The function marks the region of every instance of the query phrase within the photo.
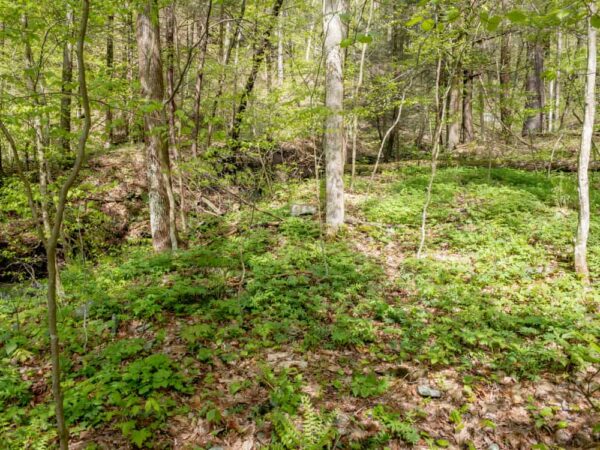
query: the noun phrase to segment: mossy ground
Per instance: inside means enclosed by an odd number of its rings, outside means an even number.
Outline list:
[[[574,448],[592,445],[599,420],[591,406],[599,397],[581,395],[584,378],[598,357],[600,291],[595,283],[586,290],[571,268],[572,241],[576,224],[576,189],[573,176],[499,169],[447,168],[438,172],[429,209],[424,258],[415,258],[428,168],[409,166],[385,171],[372,182],[361,176],[348,196],[350,223],[336,239],[325,239],[317,219],[288,217],[290,202],[315,202],[315,181],[281,186],[253,212],[246,209],[223,218],[198,218],[191,233],[190,248],[171,255],[152,255],[147,246],[132,246],[95,264],[71,264],[63,270],[64,297],[60,311],[66,411],[76,448],[191,448],[269,446],[273,448],[365,448],[444,447],[487,448],[492,442],[506,448]],[[7,448],[46,448],[54,437],[49,378],[43,290],[23,287],[1,301],[0,435]],[[600,234],[598,178],[594,176],[589,261],[593,281],[600,279]],[[441,400],[422,399],[415,391],[423,383],[442,390]]]

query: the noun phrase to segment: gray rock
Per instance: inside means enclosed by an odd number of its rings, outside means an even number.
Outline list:
[[[441,392],[428,386],[424,385],[418,385],[417,390],[418,394],[422,396],[422,397],[433,398],[441,398]]]
[[[556,431],[555,436],[556,439],[558,443],[562,444],[566,444],[570,442],[571,441],[573,437],[571,433],[568,430],[564,429],[560,429]]]
[[[500,450],[500,448],[498,444],[493,443],[488,446],[487,450]]]
[[[310,205],[296,204],[292,204],[291,206],[291,210],[290,212],[291,216],[296,217],[307,215],[312,215],[316,214],[317,210],[318,209],[314,206]]]

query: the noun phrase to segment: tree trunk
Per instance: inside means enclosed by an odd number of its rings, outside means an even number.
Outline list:
[[[83,51],[89,13],[89,0],[83,0],[80,30],[77,45],[78,75],[80,92],[84,114],[84,121],[79,140],[75,163],[65,182],[60,188],[54,222],[46,244],[48,279],[47,301],[48,305],[48,318],[52,367],[52,390],[55,402],[55,414],[57,423],[60,450],[68,450],[69,433],[65,421],[63,406],[63,399],[61,386],[60,349],[57,322],[57,293],[59,285],[56,251],[62,225],[68,193],[77,177],[83,162],[86,144],[91,124],[91,114],[87,90]]]
[[[510,104],[511,96],[511,75],[510,71],[511,59],[510,34],[504,34],[501,39],[500,54],[499,82],[500,84],[500,122],[505,125],[502,128],[505,142],[509,143],[511,139],[510,129],[512,120],[512,113]]]
[[[527,136],[543,133],[544,115],[543,111],[544,105],[544,86],[542,76],[544,68],[543,49],[541,43],[528,43],[528,73],[526,83],[527,101],[525,106],[529,113],[524,122],[523,126],[522,135]]]
[[[34,140],[38,165],[38,175],[39,181],[41,213],[44,229],[45,239],[47,239],[50,233],[50,211],[51,199],[48,192],[49,177],[48,176],[48,167],[46,155],[46,149],[48,142],[47,127],[44,120],[44,113],[36,112],[33,121]],[[25,38],[25,62],[26,72],[25,76],[28,87],[32,94],[36,106],[41,109],[46,104],[41,87],[41,76],[34,75],[40,70],[35,67],[33,54],[29,40]],[[28,20],[26,16],[22,16],[22,23],[25,30],[28,28]]]
[[[336,233],[344,221],[344,196],[343,173],[344,166],[343,103],[343,65],[341,43],[344,37],[344,26],[340,15],[344,12],[343,0],[324,0],[323,7],[323,26],[325,37],[324,47],[325,69],[325,104],[329,112],[325,122],[324,147],[326,162],[326,222],[329,233]]]
[[[106,66],[110,79],[113,75],[114,63],[114,45],[113,36],[114,16],[109,14],[108,21],[108,25],[106,47]],[[106,137],[105,148],[110,148],[114,142],[114,136],[112,123],[113,119],[112,108],[108,105],[106,106],[105,121],[105,131]]]
[[[175,148],[177,143],[176,130],[176,113],[177,107],[174,92],[175,86],[174,73],[175,75],[174,62],[174,40],[176,23],[174,2],[172,2],[165,8],[166,16],[165,25],[166,65],[167,95],[169,99],[167,106],[168,113],[167,115],[168,123],[169,143],[171,148]]]
[[[562,32],[559,30],[557,33],[557,54],[556,52],[557,65],[556,76],[554,84],[554,116],[555,128],[559,129],[559,117],[561,117],[560,105],[561,101],[561,71],[560,67],[562,55]]]
[[[67,153],[70,152],[71,113],[71,105],[72,101],[71,96],[72,91],[71,87],[73,76],[72,45],[69,38],[71,33],[69,29],[63,48],[62,72],[61,87],[60,125],[61,130],[60,145]],[[70,30],[73,22],[73,11],[69,8],[66,17],[66,25]]]
[[[254,88],[260,67],[270,46],[270,39],[275,23],[272,21],[265,31],[261,42],[255,50],[253,55],[251,71],[245,84],[241,99],[233,120],[232,129],[230,134],[235,146],[239,146],[239,140],[243,115],[247,107],[249,98]],[[271,18],[275,21],[278,19],[283,0],[276,0],[271,13]]]
[[[278,22],[277,37],[277,65],[278,83],[278,87],[282,88],[284,81],[284,54],[283,41],[284,37],[283,32],[283,15],[280,15]]]
[[[461,90],[460,83],[461,77],[455,74],[449,82],[452,83],[450,90],[448,101],[447,120],[446,147],[448,150],[452,150],[460,143],[460,133],[461,125],[460,120],[461,98]]]
[[[204,69],[209,39],[209,27],[213,1],[209,0],[203,32],[204,32],[202,45],[200,53],[200,57],[197,75],[196,77],[194,103],[193,110],[193,121],[194,121],[191,138],[191,151],[193,156],[197,158],[198,152],[198,138],[201,122],[200,104],[201,104],[202,93],[204,74]]]
[[[463,85],[462,110],[462,143],[467,143],[472,141],[474,137],[473,116],[472,106],[473,96],[473,75],[471,70],[465,68],[464,72]]]
[[[590,210],[588,169],[592,144],[595,110],[595,93],[597,62],[596,45],[596,30],[591,23],[591,17],[588,17],[588,39],[587,72],[585,90],[585,107],[578,166],[578,191],[579,207],[578,224],[574,250],[574,260],[576,272],[582,276],[585,281],[589,283],[589,271],[587,261],[587,245],[590,223]],[[590,2],[590,12],[592,17],[596,11],[595,2]]]
[[[167,93],[169,100],[168,105],[168,117],[169,139],[170,147],[173,153],[174,160],[178,166],[180,162],[177,133],[176,118],[177,107],[175,97],[175,71],[174,67],[175,55],[175,34],[176,26],[175,5],[174,0],[166,9],[166,37],[165,35],[167,62]],[[170,226],[171,230],[176,230],[176,210],[177,208],[172,187],[172,177],[168,176],[166,181],[167,185],[167,191],[169,202]],[[185,204],[185,194],[182,176],[179,166],[177,176],[180,205],[179,209],[182,229],[185,231],[187,226],[184,208]],[[170,158],[167,150],[165,162],[166,166],[170,168]],[[177,249],[177,239],[175,236],[174,244]],[[169,168],[168,173],[172,173]]]
[[[158,8],[155,0],[148,0],[137,17],[137,37],[139,60],[139,73],[143,97],[147,103],[155,106],[144,114],[144,120],[146,135],[146,158],[149,200],[151,233],[154,250],[159,252],[172,249],[177,247],[177,230],[171,219],[170,204],[167,187],[169,170],[168,164],[168,142],[165,131],[167,123],[164,108],[162,104],[164,100],[164,91],[160,43]]]
[[[358,116],[355,112],[352,116],[352,134],[351,132],[352,139],[351,162],[351,189],[352,189],[355,177],[357,151],[358,129]],[[353,95],[353,106],[355,109],[358,105],[358,98],[364,79],[364,67],[365,63],[367,46],[366,42],[361,44],[361,53],[359,67],[358,78],[355,85]],[[374,0],[370,0],[370,4],[367,22],[365,30],[365,34],[368,35],[369,33],[373,16],[374,6]]]

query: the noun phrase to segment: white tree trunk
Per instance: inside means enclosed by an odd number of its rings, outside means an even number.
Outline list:
[[[590,211],[588,171],[592,142],[595,111],[595,92],[597,63],[596,48],[596,29],[590,24],[592,19],[588,18],[588,47],[585,95],[585,104],[584,121],[582,130],[578,169],[578,187],[579,209],[578,225],[574,253],[574,259],[576,272],[582,275],[585,281],[589,281],[589,272],[587,262],[587,245],[590,223]],[[595,2],[590,2],[590,18],[596,11]]]
[[[554,117],[555,127],[557,130],[560,126],[559,118],[560,120],[560,97],[561,93],[560,88],[560,76],[561,74],[560,65],[562,54],[562,32],[559,30],[557,33],[557,63],[558,65],[556,73],[554,99]]]
[[[278,20],[277,38],[278,40],[277,53],[277,64],[278,82],[278,86],[282,88],[284,81],[284,62],[283,39],[283,17],[281,14]]]
[[[351,189],[352,189],[355,177],[358,131],[358,116],[355,112],[353,115],[352,130],[351,137],[352,135],[352,146],[351,165],[352,169],[351,174]],[[356,108],[358,100],[358,96],[363,83],[364,75],[364,66],[367,47],[367,43],[362,43],[359,71],[353,95],[353,104]],[[369,13],[365,30],[365,34],[368,35],[369,33],[373,15],[374,5],[374,0],[371,0],[369,9]]]
[[[344,189],[343,180],[344,158],[344,142],[342,113],[343,109],[343,56],[340,44],[344,36],[344,26],[340,16],[344,11],[344,0],[323,0],[323,24],[325,39],[324,47],[326,71],[326,83],[325,104],[329,111],[325,124],[324,147],[326,162],[326,221],[329,232],[335,233],[344,222]]]
[[[548,113],[548,132],[553,132],[554,126],[554,104],[551,100]],[[550,80],[549,85],[549,97],[550,99],[554,99],[555,91],[555,80]]]
[[[147,134],[146,139],[146,159],[150,216],[150,222],[153,246],[156,251],[170,250],[177,247],[177,232],[170,209],[171,201],[169,192],[170,174],[167,137],[164,131],[167,127],[167,122],[164,108],[154,108],[143,115]],[[143,98],[149,104],[160,105],[164,100],[164,88],[160,44],[158,10],[155,0],[147,0],[143,9],[137,16],[137,37],[139,57],[139,73]]]

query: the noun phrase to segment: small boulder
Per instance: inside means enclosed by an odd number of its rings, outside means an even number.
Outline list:
[[[296,204],[292,204],[290,214],[294,217],[298,217],[308,215],[312,215],[316,214],[317,210],[318,209],[314,206],[310,205]]]
[[[428,398],[441,398],[441,391],[437,390],[425,385],[420,385],[417,387],[417,391],[420,396]]]

